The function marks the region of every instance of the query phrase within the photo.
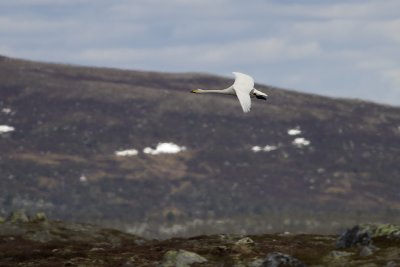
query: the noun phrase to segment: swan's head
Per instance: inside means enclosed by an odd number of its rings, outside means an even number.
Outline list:
[[[199,93],[204,90],[200,89],[194,89],[196,90],[192,90],[191,93]]]

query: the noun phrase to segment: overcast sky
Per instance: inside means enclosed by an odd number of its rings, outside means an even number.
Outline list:
[[[316,0],[255,0],[249,1],[233,0],[55,0],[0,0],[0,54],[15,57],[45,61],[95,66],[103,66],[127,69],[175,72],[203,72],[232,77],[231,71],[238,71],[250,74],[259,83],[324,95],[365,99],[400,106],[400,0],[338,0],[334,1]]]

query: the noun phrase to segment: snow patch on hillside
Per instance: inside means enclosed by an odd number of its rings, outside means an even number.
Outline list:
[[[116,151],[115,154],[117,156],[134,156],[138,155],[138,150],[134,149],[127,149],[129,150],[124,150]]]
[[[9,114],[13,111],[9,108],[3,108],[2,107],[1,112],[5,114]]]
[[[287,132],[289,136],[290,135],[292,136],[301,134],[302,132],[299,126],[296,127],[291,129],[290,128]]]
[[[250,149],[254,152],[268,152],[278,149],[278,147],[273,145],[267,145],[264,147],[258,146],[254,146]]]
[[[301,148],[302,147],[310,145],[311,143],[310,141],[302,137],[297,137],[299,138],[295,138],[292,143],[294,145],[297,147]]]
[[[6,133],[14,131],[15,129],[14,127],[6,125],[0,125],[0,134],[2,133]]]
[[[163,154],[175,154],[186,150],[186,147],[184,146],[180,146],[176,144],[169,142],[165,142],[167,143],[158,143],[157,147],[155,149],[148,147],[144,148],[143,151],[146,154],[156,155]]]

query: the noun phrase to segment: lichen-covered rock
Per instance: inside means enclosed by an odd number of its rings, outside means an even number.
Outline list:
[[[262,265],[264,261],[263,259],[258,259],[254,260],[249,263],[248,262],[248,267],[258,267],[262,266]]]
[[[11,213],[6,220],[6,222],[13,223],[24,223],[29,222],[29,218],[25,211],[23,210],[18,210]]]
[[[36,213],[34,217],[30,220],[33,222],[47,222],[48,219],[47,218],[46,214],[42,212],[38,212],[40,213]]]
[[[180,251],[172,250],[165,253],[162,262],[160,266],[163,267],[188,267],[193,264],[196,263],[202,263],[207,262],[207,259],[195,253],[184,250],[178,250]]]
[[[360,226],[360,230],[368,232],[371,236],[372,238],[379,237],[383,237],[400,239],[400,225],[388,224],[363,224],[361,225]]]
[[[250,238],[248,237],[244,237],[246,238],[243,238],[239,240],[236,243],[235,241],[235,245],[244,245],[242,244],[249,245],[254,245],[254,241]]]
[[[400,226],[391,224],[360,224],[362,225],[357,225],[352,228],[347,230],[341,235],[339,237],[336,244],[337,248],[349,248],[353,246],[368,246],[373,249],[372,242],[372,238],[383,237],[391,239],[400,239]]]
[[[350,257],[354,255],[355,254],[351,252],[332,250],[328,255],[324,257],[323,262],[328,266],[346,266],[350,259]]]
[[[281,253],[275,252],[267,255],[262,264],[261,267],[279,267],[283,266],[288,267],[307,267],[304,263],[297,259],[289,255]]]
[[[400,266],[400,261],[396,263],[395,261],[390,261],[386,263],[383,267],[395,267]]]
[[[360,251],[359,256],[364,257],[366,257],[372,255],[374,252],[375,251],[372,246],[363,246]]]
[[[249,254],[252,252],[255,245],[254,241],[250,238],[248,237],[246,237],[241,239],[236,242],[235,243],[233,247],[234,250],[242,254]]]

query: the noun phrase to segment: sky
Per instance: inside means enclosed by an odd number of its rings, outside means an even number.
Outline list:
[[[233,78],[232,71],[238,71],[252,75],[257,83],[328,96],[354,98],[392,105],[400,106],[400,0],[338,0],[332,1],[318,0],[254,0],[250,1],[234,0],[56,0],[0,0],[0,54],[13,57],[52,62],[126,69],[171,72],[203,72]]]

